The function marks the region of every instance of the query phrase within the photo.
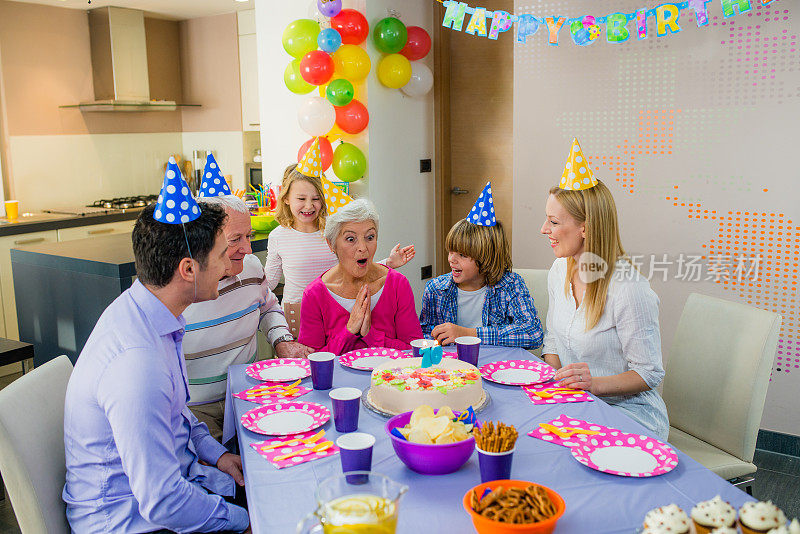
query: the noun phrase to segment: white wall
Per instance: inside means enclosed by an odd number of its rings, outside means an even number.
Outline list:
[[[233,187],[239,189],[245,189],[243,146],[243,133],[239,131],[217,131],[213,132],[185,132],[181,133],[182,141],[182,153],[184,158],[191,160],[193,150],[212,150],[224,176],[231,175]]]
[[[372,47],[370,31],[367,48],[372,62],[372,69],[367,79],[368,108],[370,115],[369,131],[357,139],[356,144],[364,149],[368,159],[367,177],[354,183],[351,190],[358,196],[367,196],[375,203],[381,216],[377,259],[383,258],[396,243],[415,243],[417,257],[400,271],[409,279],[416,296],[418,309],[425,281],[420,280],[420,267],[434,264],[434,174],[419,174],[419,160],[434,157],[433,92],[420,99],[407,98],[401,91],[384,87],[377,79],[376,70],[382,54]],[[258,43],[262,154],[265,180],[280,180],[285,166],[295,161],[298,148],[308,137],[298,126],[296,115],[299,106],[306,96],[293,95],[283,84],[283,72],[291,58],[282,48],[281,37],[284,28],[294,19],[307,17],[309,1],[275,3],[269,0],[256,0],[256,23]],[[399,11],[400,18],[407,25],[421,26],[432,34],[434,4],[426,0],[410,0],[400,3],[387,0],[357,0],[343,3],[364,13],[372,29],[375,23],[389,15],[388,8]],[[432,52],[424,61],[432,68]]]

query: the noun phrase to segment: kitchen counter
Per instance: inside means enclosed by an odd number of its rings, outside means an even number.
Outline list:
[[[110,210],[106,213],[92,214],[82,216],[78,215],[42,213],[22,215],[16,220],[12,221],[0,216],[0,237],[14,235],[50,230],[109,223],[136,219],[143,208],[134,208],[125,210]]]
[[[34,365],[38,366],[61,354],[67,354],[74,363],[100,315],[113,300],[132,285],[136,273],[130,233],[125,233],[77,240],[15,247],[10,251],[20,340],[34,345]],[[254,234],[252,242],[254,252],[266,251],[268,234]]]

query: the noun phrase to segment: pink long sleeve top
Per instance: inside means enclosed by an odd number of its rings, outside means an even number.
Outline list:
[[[414,296],[408,281],[403,275],[390,268],[387,274],[382,293],[371,312],[371,328],[368,334],[362,337],[349,332],[346,327],[351,313],[335,300],[320,276],[310,283],[303,293],[301,313],[301,324],[298,338],[299,342],[320,351],[326,351],[341,354],[360,348],[375,347],[387,347],[399,349],[409,349],[411,340],[422,338],[422,332],[415,308]]]

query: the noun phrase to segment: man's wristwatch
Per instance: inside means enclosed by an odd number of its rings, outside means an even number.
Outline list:
[[[285,342],[294,341],[294,337],[289,333],[290,334],[285,334],[275,339],[273,343],[273,347],[277,347],[278,343]]]

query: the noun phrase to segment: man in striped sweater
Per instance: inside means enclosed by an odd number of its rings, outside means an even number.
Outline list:
[[[263,267],[252,251],[250,243],[251,228],[249,211],[242,200],[234,195],[199,198],[201,208],[204,203],[222,206],[228,216],[224,231],[228,246],[227,254],[231,262],[231,269],[219,283],[219,297],[215,300],[191,304],[183,313],[187,322],[183,344],[190,394],[189,405],[199,420],[206,423],[213,437],[221,441],[228,366],[235,364],[251,363],[257,359],[257,333],[260,329],[272,345],[278,357],[306,357],[311,349],[295,341],[289,331],[283,311],[275,295],[268,289]]]

